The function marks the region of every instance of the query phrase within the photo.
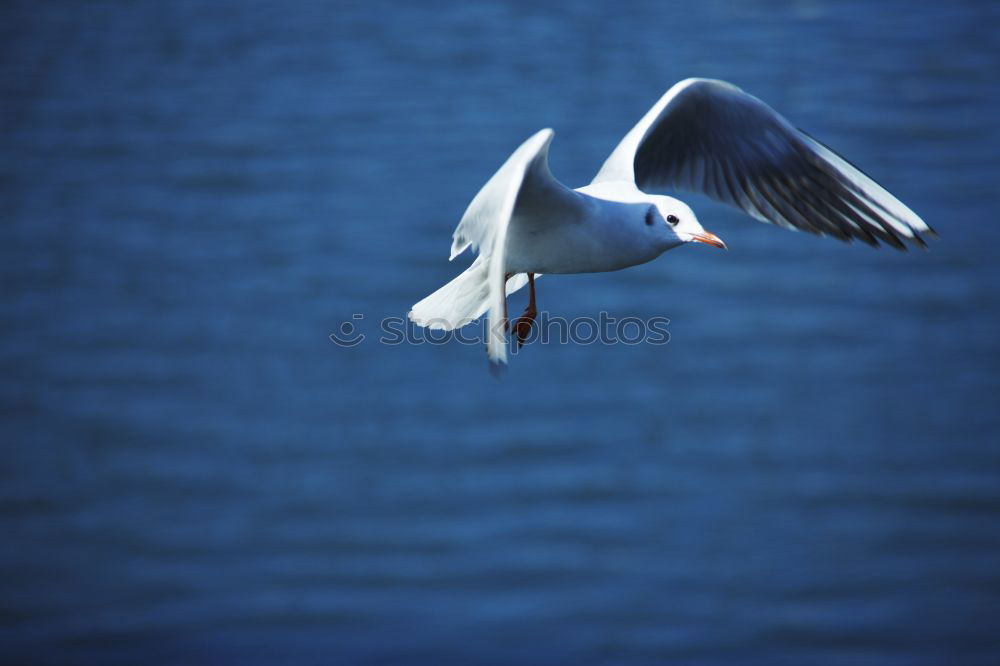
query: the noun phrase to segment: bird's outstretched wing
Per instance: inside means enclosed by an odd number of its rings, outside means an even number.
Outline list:
[[[739,208],[758,220],[849,241],[857,239],[877,247],[880,241],[905,251],[904,240],[926,247],[920,233],[934,233],[920,217],[841,156],[792,125],[763,102],[727,82],[705,79],[688,79],[675,84],[621,141],[593,181],[633,181],[642,191],[685,190],[699,192]]]
[[[452,260],[471,246],[488,265],[488,335],[487,350],[490,361],[495,365],[506,362],[506,341],[503,327],[504,293],[512,293],[528,282],[525,274],[512,276],[505,284],[508,233],[512,225],[544,224],[549,220],[569,216],[580,204],[581,196],[555,179],[548,168],[548,149],[555,132],[546,128],[533,135],[517,149],[483,187],[469,205],[454,233],[451,254]]]

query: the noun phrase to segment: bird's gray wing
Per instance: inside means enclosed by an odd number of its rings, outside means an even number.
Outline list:
[[[508,227],[512,223],[523,225],[546,225],[550,220],[577,215],[584,198],[560,182],[551,174],[548,164],[548,152],[554,133],[551,129],[543,129],[532,136],[519,147],[481,189],[468,206],[453,235],[450,259],[453,259],[470,247],[481,254],[504,251]],[[546,213],[531,215],[532,211]]]
[[[643,191],[685,190],[699,192],[739,208],[758,220],[849,241],[857,239],[876,247],[881,242],[905,251],[904,240],[926,247],[920,233],[934,233],[920,217],[841,156],[792,125],[762,101],[723,81],[689,78],[673,86],[616,147],[593,182],[631,180]]]
[[[527,276],[521,273],[506,280],[506,258],[508,233],[512,225],[546,225],[553,219],[579,217],[584,197],[568,188],[553,177],[548,166],[548,151],[554,132],[550,129],[543,129],[524,142],[488,181],[470,203],[453,235],[451,260],[470,247],[480,253],[479,261],[487,262],[489,294],[484,310],[488,308],[489,335],[487,349],[490,360],[495,364],[506,363],[506,350],[502,328],[494,325],[503,320],[504,295],[515,291],[527,283]]]

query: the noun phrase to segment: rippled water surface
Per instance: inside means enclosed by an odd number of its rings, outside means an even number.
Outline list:
[[[1000,11],[991,3],[803,2],[671,3],[11,2],[0,8],[0,277],[0,398],[4,452],[0,460],[0,649],[8,663],[598,664],[749,663],[991,664],[1000,662],[1000,390],[997,191]],[[530,345],[500,382],[490,377],[481,348],[459,344],[379,345],[379,319],[399,314],[462,268],[446,262],[450,233],[468,201],[517,144],[542,126],[556,128],[551,167],[565,183],[584,185],[616,142],[670,84],[691,75],[725,78],[761,97],[873,175],[934,225],[942,236],[928,252],[894,253],[768,228],[701,198],[690,199],[705,226],[727,239],[731,252],[686,247],[619,274],[549,277],[539,282],[539,305],[558,316],[669,316],[669,345]],[[369,337],[350,350],[327,339],[346,320]]]

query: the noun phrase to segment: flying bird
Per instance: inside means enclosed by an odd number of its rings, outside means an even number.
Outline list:
[[[724,81],[690,77],[672,86],[615,148],[591,183],[572,190],[554,178],[548,167],[548,150],[555,132],[543,128],[518,147],[471,201],[453,235],[450,260],[471,247],[479,255],[466,271],[413,306],[408,317],[419,326],[449,330],[466,325],[488,312],[487,355],[495,367],[507,362],[507,329],[506,296],[528,284],[529,304],[511,328],[522,345],[537,315],[534,280],[541,274],[614,271],[650,261],[666,251],[693,242],[726,249],[721,238],[703,229],[693,211],[684,202],[657,192],[683,190],[701,193],[736,207],[756,219],[790,229],[906,250],[906,243],[927,247],[920,234],[935,235],[920,217],[837,153],[791,124],[761,100]]]

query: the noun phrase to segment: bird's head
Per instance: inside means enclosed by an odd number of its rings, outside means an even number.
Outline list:
[[[647,224],[654,223],[665,224],[670,232],[681,243],[698,242],[727,250],[725,243],[713,233],[707,231],[702,227],[694,213],[684,202],[667,196],[655,195],[651,199],[661,220],[656,220],[652,210],[650,210],[646,220]]]

